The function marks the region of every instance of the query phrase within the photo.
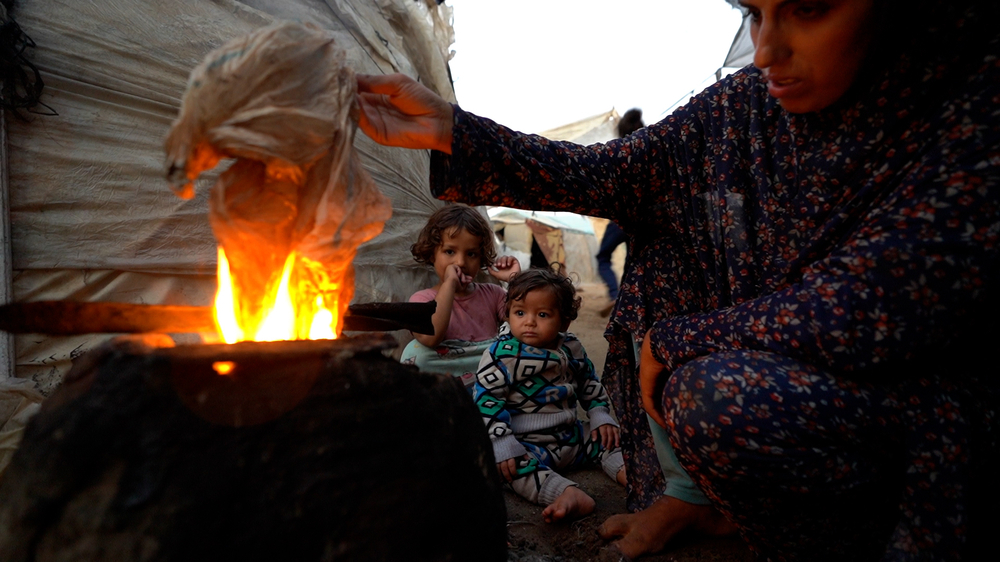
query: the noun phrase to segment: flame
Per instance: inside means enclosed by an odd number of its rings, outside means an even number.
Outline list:
[[[234,372],[236,368],[236,364],[231,361],[215,361],[212,366],[216,373],[222,376],[226,376]]]
[[[274,341],[304,339],[336,339],[339,325],[339,316],[334,311],[338,309],[337,297],[339,284],[333,283],[321,276],[299,275],[297,282],[292,283],[293,273],[300,263],[304,270],[319,269],[307,259],[298,256],[293,252],[287,256],[277,287],[262,305],[265,312],[257,325],[246,325],[253,322],[237,310],[238,306],[228,260],[221,245],[218,249],[218,288],[215,300],[215,320],[221,338],[227,343],[235,343],[241,341]]]

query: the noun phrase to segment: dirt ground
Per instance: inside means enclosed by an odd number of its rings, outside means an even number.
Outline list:
[[[624,488],[612,481],[598,468],[574,472],[567,475],[596,500],[595,512],[582,519],[569,523],[545,524],[541,517],[542,506],[531,504],[510,492],[506,493],[509,550],[508,562],[606,562],[624,559],[597,535],[597,528],[611,515],[625,512]],[[753,557],[738,537],[721,539],[703,539],[681,540],[660,554],[643,558],[651,562],[749,562]],[[597,312],[608,302],[603,284],[586,284],[579,288],[583,303],[579,318],[569,327],[582,341],[598,373],[602,372],[607,345],[603,337],[606,320]]]

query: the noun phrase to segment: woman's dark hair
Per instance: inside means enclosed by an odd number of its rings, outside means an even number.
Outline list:
[[[510,279],[507,292],[505,309],[508,317],[513,302],[523,300],[529,292],[543,288],[551,291],[556,297],[561,318],[563,322],[567,324],[577,318],[582,299],[576,295],[576,290],[570,278],[556,274],[552,270],[541,268],[530,268],[517,274]]]
[[[642,109],[634,108],[625,112],[617,124],[618,137],[625,137],[635,131],[645,126],[642,117]]]
[[[411,246],[410,251],[417,262],[433,266],[435,253],[442,242],[445,234],[460,230],[464,230],[481,239],[480,252],[482,270],[492,266],[496,258],[496,251],[492,229],[489,223],[480,212],[473,208],[462,204],[451,204],[439,209],[430,216],[427,223],[421,231],[416,242]]]
[[[964,66],[981,64],[986,44],[996,36],[996,20],[1000,15],[1000,3],[996,0],[874,0],[873,5],[872,40],[868,48],[868,53],[849,94],[860,95],[878,88],[888,73],[905,70],[918,85],[923,83],[927,69],[935,67],[946,72],[953,71],[955,76],[965,76],[969,70]],[[939,87],[962,87],[957,81],[939,80]],[[848,102],[853,95],[844,95]]]

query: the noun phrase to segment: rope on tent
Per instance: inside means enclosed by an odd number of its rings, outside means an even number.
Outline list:
[[[47,115],[58,115],[55,110],[40,101],[42,91],[44,84],[38,70],[24,55],[27,48],[36,46],[33,40],[25,34],[13,18],[12,12],[14,0],[0,0],[0,64],[0,105],[5,109],[10,109],[18,118],[25,119],[19,110],[24,109],[32,113]],[[38,111],[33,108],[43,106],[48,111]]]

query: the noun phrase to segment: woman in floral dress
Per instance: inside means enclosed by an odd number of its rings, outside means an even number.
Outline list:
[[[718,534],[737,531],[760,557],[781,560],[952,560],[973,556],[990,521],[983,510],[996,504],[997,367],[990,346],[997,339],[1000,214],[1000,30],[994,1],[744,0],[756,49],[753,64],[713,85],[662,121],[623,139],[586,147],[519,133],[451,106],[404,76],[359,77],[363,130],[380,143],[432,149],[431,190],[442,199],[533,209],[562,210],[610,218],[633,237],[621,291],[606,334],[611,345],[603,379],[621,419],[632,514],[611,517],[601,529],[628,558],[659,550],[681,530]],[[651,427],[667,439],[654,440]]]

